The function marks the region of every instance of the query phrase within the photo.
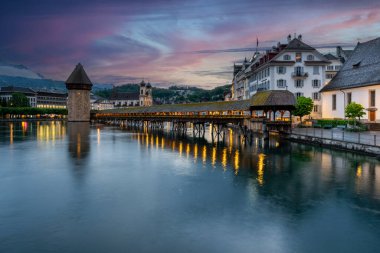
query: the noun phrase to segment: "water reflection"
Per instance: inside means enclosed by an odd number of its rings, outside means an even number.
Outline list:
[[[163,150],[176,152],[181,159],[193,160],[195,164],[199,161],[204,167],[219,168],[226,172],[230,171],[238,178],[248,178],[253,179],[259,193],[265,196],[278,196],[271,200],[293,212],[298,213],[310,207],[313,202],[326,196],[327,192],[334,190],[336,185],[354,183],[354,194],[364,194],[380,200],[380,173],[375,172],[380,170],[380,165],[375,159],[369,158],[365,159],[359,155],[349,153],[333,151],[316,147],[281,141],[275,138],[265,142],[260,136],[254,137],[251,145],[241,142],[231,129],[227,140],[224,144],[218,143],[210,143],[204,140],[188,137],[180,137],[166,132],[147,132],[143,133],[135,132],[132,136],[140,145],[144,145],[149,149]],[[156,139],[161,145],[151,143],[150,139]],[[376,203],[376,208],[380,209],[380,203]]]
[[[90,123],[86,122],[69,122],[68,124],[67,122],[68,132],[69,142],[68,149],[70,154],[72,158],[75,158],[75,161],[81,161],[79,160],[85,159],[90,151],[90,143],[89,139],[90,131]],[[97,138],[100,143],[100,130],[97,130],[99,134]]]
[[[36,138],[38,142],[53,143],[57,140],[63,140],[66,136],[66,126],[64,122],[60,121],[47,121],[37,122],[19,121],[14,122],[6,122],[0,123],[0,133],[1,131],[0,140],[1,142],[5,143],[9,142],[11,144],[18,142]]]

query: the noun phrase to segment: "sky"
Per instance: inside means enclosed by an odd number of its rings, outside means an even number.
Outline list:
[[[278,41],[285,42],[288,34],[302,34],[304,42],[321,49],[335,51],[336,44],[351,47],[359,41],[363,42],[380,36],[380,1],[374,0],[315,0],[311,1],[295,0],[202,0],[183,1],[179,0],[48,0],[34,1],[2,0],[0,4],[0,62],[25,65],[48,78],[65,81],[77,63],[81,62],[93,83],[106,83],[121,84],[138,82],[143,79],[159,86],[168,86],[172,84],[191,85],[208,88],[231,83],[233,64],[251,56],[259,39],[259,50],[276,45]]]

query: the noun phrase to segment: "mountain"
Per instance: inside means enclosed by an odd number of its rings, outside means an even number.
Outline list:
[[[31,88],[35,90],[41,89],[66,91],[66,87],[64,81],[59,81],[55,80],[47,79],[42,75],[31,70],[27,67],[23,65],[17,65],[0,62],[0,87],[9,86],[14,86]],[[111,84],[94,84],[93,89],[95,91],[106,89],[110,89],[114,86]]]
[[[16,65],[4,63],[0,62],[0,76],[22,77],[26,78],[41,79],[45,78],[42,75],[31,70],[27,67],[23,65]]]

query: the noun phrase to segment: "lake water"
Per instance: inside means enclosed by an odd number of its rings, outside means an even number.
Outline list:
[[[55,122],[14,122],[0,124],[0,252],[235,252],[380,252],[380,162],[370,157],[293,143],[279,141],[275,137],[266,142],[259,136],[247,143],[230,129],[223,143],[210,143],[208,132],[205,140],[179,137],[167,132],[137,132],[108,126]]]

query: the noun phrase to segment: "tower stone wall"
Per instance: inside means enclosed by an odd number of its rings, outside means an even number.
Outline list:
[[[74,122],[77,121],[77,122],[90,121],[90,112],[91,108],[90,99],[90,91],[88,90],[69,90],[68,93],[67,110],[68,108],[68,121]]]
[[[90,109],[91,111],[90,95],[92,84],[81,64],[78,64],[67,80],[66,82],[66,86],[68,90],[68,100],[67,104],[68,114],[68,121],[73,122],[81,122],[90,121]]]

